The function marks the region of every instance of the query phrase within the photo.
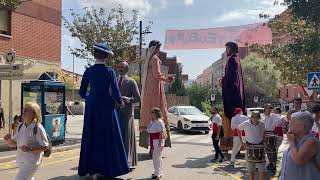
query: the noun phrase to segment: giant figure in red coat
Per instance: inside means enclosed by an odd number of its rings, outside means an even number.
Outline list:
[[[230,120],[235,115],[234,113],[236,108],[241,108],[244,113],[246,112],[245,107],[244,85],[243,82],[242,70],[240,62],[240,59],[238,55],[238,46],[236,43],[232,42],[228,42],[225,46],[226,46],[226,50],[227,60],[225,68],[225,73],[221,83],[222,83],[222,92],[224,109],[224,113],[226,117]]]

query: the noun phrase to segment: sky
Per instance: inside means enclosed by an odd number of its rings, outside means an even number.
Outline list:
[[[135,9],[139,11],[139,19],[146,23],[152,21],[151,29],[152,33],[145,35],[147,45],[150,40],[157,39],[164,43],[165,35],[165,31],[169,29],[203,29],[219,27],[243,25],[267,21],[264,19],[259,19],[259,13],[265,13],[271,15],[271,17],[284,11],[286,7],[276,6],[273,5],[274,0],[62,0],[62,15],[70,20],[70,9],[73,9],[79,13],[83,13],[82,8],[87,7],[94,7],[98,8],[102,7],[109,10],[121,4],[126,12]],[[183,73],[189,75],[189,79],[195,79],[206,68],[221,57],[224,49],[193,49],[189,50],[166,50],[169,57],[173,56],[177,56],[178,60],[183,66]],[[62,68],[72,71],[73,61],[68,46],[73,47],[79,47],[79,41],[71,36],[69,32],[63,26],[62,33]],[[82,74],[85,69],[86,60],[75,58],[75,72]]]

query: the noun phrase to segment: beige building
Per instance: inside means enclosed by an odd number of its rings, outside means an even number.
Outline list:
[[[222,52],[221,58],[216,61],[204,70],[203,70],[202,74],[199,75],[196,80],[195,79],[196,84],[209,86],[212,88],[214,88],[218,86],[219,84],[219,79],[221,79],[224,75],[225,68],[226,62],[226,56],[225,51],[223,54]],[[241,59],[243,59],[247,56],[248,52],[248,49],[245,47],[239,47],[239,54]]]
[[[203,86],[210,86],[211,88],[212,82],[211,84],[212,80],[212,76],[213,72],[212,66],[207,67],[205,70],[203,70],[202,74],[199,75],[195,81],[196,84]]]
[[[224,52],[221,56],[221,58],[217,60],[217,61],[212,64],[212,68],[213,72],[212,77],[212,81],[213,87],[217,87],[219,84],[219,79],[220,79],[224,76],[224,72],[226,61],[225,54]]]

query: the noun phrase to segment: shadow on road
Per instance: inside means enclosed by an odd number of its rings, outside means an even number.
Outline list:
[[[210,166],[211,165],[210,160],[212,159],[212,155],[202,158],[187,158],[187,160],[184,164],[172,165],[172,167],[177,168],[206,168]]]
[[[223,174],[225,173],[234,174],[240,174],[238,173],[242,174],[241,179],[245,179],[245,176],[242,175],[245,175],[247,173],[247,169],[246,166],[238,166],[232,167],[228,165],[224,164],[219,164],[215,166],[213,170],[215,171],[213,172],[219,172]]]
[[[150,155],[147,153],[138,153],[138,160],[139,162],[143,161],[150,160],[152,159],[151,155]]]
[[[202,131],[183,131],[181,132],[175,129],[171,129],[170,132],[170,134],[178,134],[193,135],[201,135],[199,134],[208,135],[206,134]]]
[[[49,180],[92,180],[94,179],[93,176],[81,177],[77,175],[72,175],[74,176],[61,176],[48,179]],[[108,178],[100,176],[96,178],[98,179],[96,180],[123,180],[125,179],[119,178]]]
[[[172,144],[184,144],[189,145],[204,146],[208,146],[212,147],[213,145],[210,143],[202,143],[188,142],[182,142],[174,141],[173,139]]]

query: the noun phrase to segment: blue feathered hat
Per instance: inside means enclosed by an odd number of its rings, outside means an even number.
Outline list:
[[[92,47],[96,50],[98,50],[106,53],[112,55],[114,55],[113,50],[112,52],[111,46],[110,48],[107,44],[99,43],[101,44],[96,44]]]

